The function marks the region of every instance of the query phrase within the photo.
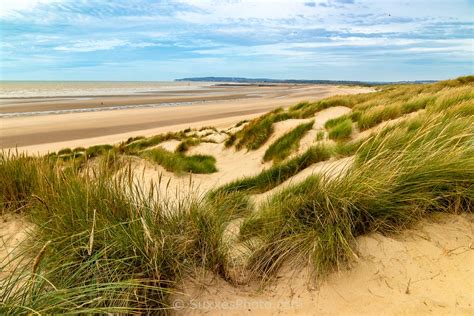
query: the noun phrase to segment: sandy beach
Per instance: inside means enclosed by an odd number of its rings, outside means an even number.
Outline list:
[[[372,91],[372,88],[325,85],[305,85],[237,86],[212,86],[199,89],[188,89],[154,92],[150,92],[145,96],[137,93],[129,95],[87,96],[87,91],[81,91],[83,98],[60,96],[53,97],[3,98],[0,103],[0,148],[15,148],[41,154],[67,147],[86,146],[108,143],[117,143],[129,137],[142,135],[147,136],[163,132],[180,130],[189,127],[199,127],[209,125],[220,127],[227,127],[241,120],[254,117],[279,107],[286,107],[305,100],[317,100],[333,95]],[[61,114],[50,114],[51,110]]]

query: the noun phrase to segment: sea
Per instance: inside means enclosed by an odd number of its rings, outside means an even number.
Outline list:
[[[196,82],[166,81],[143,81],[137,82],[115,81],[0,81],[0,99],[23,98],[65,97],[85,97],[143,94],[151,93],[180,91],[204,89],[213,85],[216,83]]]

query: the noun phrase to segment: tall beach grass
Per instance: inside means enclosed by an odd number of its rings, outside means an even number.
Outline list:
[[[301,124],[296,127],[279,138],[272,144],[269,147],[265,152],[263,157],[263,161],[268,161],[273,160],[274,164],[280,162],[287,158],[290,154],[298,149],[300,141],[307,132],[313,127],[314,121],[309,121],[311,122]]]

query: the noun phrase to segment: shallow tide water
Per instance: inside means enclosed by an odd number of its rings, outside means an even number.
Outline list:
[[[0,81],[0,99],[21,98],[68,97],[98,96],[103,95],[111,96],[116,95],[125,95],[146,93],[169,92],[176,91],[197,90],[207,88],[216,83],[196,82],[166,81],[134,82],[95,81]]]

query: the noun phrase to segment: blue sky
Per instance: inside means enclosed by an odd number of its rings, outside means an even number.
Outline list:
[[[450,78],[474,73],[474,0],[378,0],[335,0],[217,1],[195,0],[171,1],[3,0],[0,5],[1,67],[0,78],[6,80],[169,80],[177,78],[196,76],[229,76],[305,79],[371,80],[385,81]]]

